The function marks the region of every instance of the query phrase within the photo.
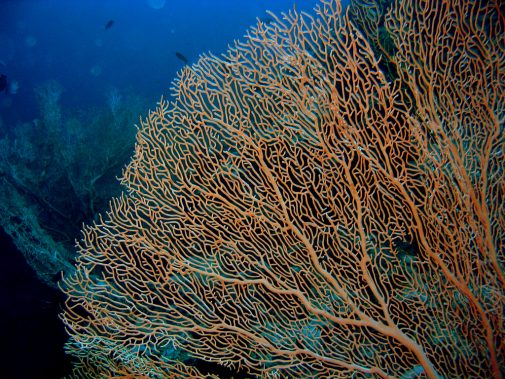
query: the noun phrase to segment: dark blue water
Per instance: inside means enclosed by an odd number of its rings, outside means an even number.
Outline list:
[[[0,4],[0,72],[8,76],[9,80],[20,84],[16,95],[0,94],[0,111],[5,121],[13,122],[20,118],[27,119],[35,117],[35,103],[33,88],[50,79],[58,81],[64,88],[62,106],[84,108],[105,103],[107,93],[111,88],[130,89],[155,102],[162,94],[166,94],[172,80],[184,63],[176,57],[176,52],[183,54],[191,63],[198,59],[199,54],[206,52],[223,53],[233,40],[241,38],[256,19],[268,17],[265,10],[269,9],[277,14],[293,7],[293,0],[270,1],[266,0],[167,0],[161,9],[154,9],[147,0],[24,0],[4,1]],[[297,0],[296,7],[300,10],[311,11],[317,0]],[[111,26],[106,29],[107,22],[113,22]]]
[[[168,94],[171,82],[184,64],[184,56],[190,64],[196,61],[201,53],[210,52],[221,55],[233,41],[242,37],[258,17],[268,21],[267,8],[277,14],[293,7],[292,0],[87,0],[2,0],[0,4],[0,73],[7,77],[8,86],[0,95],[0,139],[4,133],[11,134],[17,125],[30,122],[40,116],[34,89],[50,80],[58,82],[63,89],[61,104],[63,113],[88,113],[105,105],[112,88],[122,92],[129,91],[141,97],[154,107],[160,96]],[[69,364],[63,352],[65,336],[63,328],[57,317],[61,304],[61,296],[57,291],[42,284],[11,243],[9,237],[1,230],[0,237],[0,319],[2,331],[2,377],[17,378],[57,378],[69,372]],[[311,12],[317,0],[296,0],[296,9]]]

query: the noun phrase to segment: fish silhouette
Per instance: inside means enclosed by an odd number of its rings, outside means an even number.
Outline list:
[[[181,53],[180,52],[176,52],[175,54],[178,59],[179,59],[186,64],[189,62],[186,56],[185,56]]]
[[[3,74],[0,74],[0,92],[5,91],[7,92],[8,83],[7,80],[7,76]]]

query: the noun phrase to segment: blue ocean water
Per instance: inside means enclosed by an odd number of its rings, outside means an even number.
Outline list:
[[[268,20],[267,9],[277,14],[290,9],[296,4],[293,0],[268,1],[228,0],[80,0],[15,0],[2,2],[0,6],[0,73],[6,75],[9,81],[19,87],[16,94],[0,94],[0,111],[4,122],[35,117],[35,102],[33,88],[48,80],[57,80],[64,89],[62,106],[83,108],[103,104],[109,88],[128,88],[155,103],[162,94],[167,94],[170,83],[184,62],[176,56],[177,51],[187,58],[189,63],[196,61],[201,53],[210,52],[217,54],[225,52],[228,44],[242,37],[250,26],[256,23],[256,18]],[[311,12],[317,0],[297,0],[296,9]]]
[[[257,18],[270,22],[266,9],[278,14],[295,6],[294,0],[61,0],[15,0],[0,2],[0,75],[4,75],[5,87],[0,90],[0,138],[6,135],[16,135],[16,129],[21,125],[37,125],[41,116],[36,90],[47,83],[57,83],[61,92],[60,105],[62,114],[83,115],[83,119],[90,118],[95,111],[106,106],[111,93],[132,93],[145,100],[146,106],[138,116],[145,115],[149,107],[153,109],[160,97],[168,95],[171,82],[184,64],[195,62],[201,53],[222,54],[235,39],[241,39]],[[7,331],[2,339],[4,345],[2,377],[19,378],[57,378],[69,373],[70,367],[63,350],[65,334],[57,315],[60,310],[62,299],[61,294],[40,281],[11,241],[9,236],[2,230],[0,234],[0,320]],[[296,0],[296,8],[310,13],[317,0]]]

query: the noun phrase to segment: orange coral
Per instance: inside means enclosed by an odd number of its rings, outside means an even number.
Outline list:
[[[123,175],[128,194],[112,202],[107,218],[85,229],[76,274],[65,279],[64,288],[69,297],[63,318],[72,337],[71,352],[82,355],[89,351],[93,362],[105,362],[109,371],[116,361],[149,377],[176,376],[171,368],[181,367],[175,351],[266,377],[500,377],[499,367],[504,365],[503,331],[504,177],[501,161],[504,150],[504,20],[499,8],[467,1],[424,2],[411,0],[394,5],[385,23],[398,50],[394,59],[400,80],[389,83],[367,41],[342,12],[337,1],[323,1],[316,19],[292,12],[268,26],[261,23],[223,59],[208,55],[183,71],[175,84],[173,102],[161,101],[140,128],[135,156]]]

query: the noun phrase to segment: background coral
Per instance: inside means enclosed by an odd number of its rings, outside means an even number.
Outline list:
[[[121,167],[126,164],[134,144],[135,124],[139,113],[145,109],[145,103],[135,96],[125,93],[123,101],[110,108],[106,106],[92,110],[87,114],[81,111],[63,110],[60,104],[65,91],[57,81],[48,81],[35,89],[40,116],[31,123],[20,123],[9,128],[5,124],[1,131],[0,151],[0,225],[12,237],[15,244],[42,280],[53,287],[60,278],[61,271],[72,272],[75,255],[75,239],[84,222],[91,222],[96,212],[105,209],[111,197],[119,195],[120,191],[116,178],[120,173]]]

